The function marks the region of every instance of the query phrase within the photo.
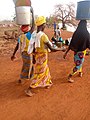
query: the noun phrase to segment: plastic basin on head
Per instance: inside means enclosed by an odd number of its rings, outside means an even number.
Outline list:
[[[90,20],[90,0],[86,0],[88,1],[81,1],[77,3],[77,7],[76,18],[78,20]]]

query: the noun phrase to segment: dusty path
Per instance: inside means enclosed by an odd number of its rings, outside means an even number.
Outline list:
[[[6,55],[4,56],[0,55],[0,120],[90,120],[90,65],[89,67],[90,61],[90,56],[86,56],[85,62],[83,67],[83,71],[84,73],[82,78],[79,78],[77,74],[74,78],[76,83],[71,84],[67,82],[67,76],[71,69],[73,65],[73,54],[71,51],[68,55],[66,60],[62,59],[63,53],[64,52],[58,52],[56,53],[49,53],[49,65],[52,78],[52,80],[54,84],[50,89],[37,89],[35,90],[36,94],[32,97],[27,97],[24,92],[25,89],[29,86],[30,82],[30,81],[23,85],[17,85],[15,81],[19,78],[19,74],[21,69],[22,62],[20,57],[13,62],[10,59],[11,54]]]

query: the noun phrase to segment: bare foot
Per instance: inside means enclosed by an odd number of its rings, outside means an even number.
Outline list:
[[[25,90],[26,95],[30,97],[31,97],[36,93],[32,93],[30,88],[26,89],[28,90]]]
[[[74,83],[74,79],[73,81],[70,77],[68,80],[68,82],[73,83]]]
[[[53,83],[49,85],[44,88],[49,89],[53,84]]]
[[[79,77],[82,77],[83,73],[81,72],[79,72]]]

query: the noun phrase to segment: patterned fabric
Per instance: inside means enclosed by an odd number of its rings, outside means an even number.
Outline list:
[[[21,35],[20,36],[18,39],[18,41],[20,49],[21,52],[29,50],[28,49],[29,42],[31,38],[31,33],[29,32],[26,33]]]
[[[20,36],[18,39],[20,50],[22,58],[23,64],[20,76],[20,79],[27,79],[31,78],[33,74],[33,68],[32,61],[32,57],[31,53],[30,55],[27,53],[29,42],[31,38],[31,33],[29,32],[26,33],[21,35]]]
[[[28,79],[32,77],[33,73],[33,68],[31,60],[32,62],[32,55],[27,54],[27,52],[22,52],[22,56],[23,64],[20,76],[20,79]]]
[[[84,58],[86,54],[86,50],[78,52],[74,52],[74,58],[75,68],[74,66],[73,71],[71,75],[73,75],[79,71],[80,72],[82,72],[82,65],[84,61]]]
[[[49,68],[47,64],[48,58],[48,53],[47,49],[45,45],[46,42],[49,42],[48,38],[45,34],[41,36],[40,43],[40,48],[36,48],[35,56],[36,62],[35,66],[33,67],[35,67],[34,72],[34,76],[32,78],[32,82],[30,86],[31,87],[33,88],[40,87],[50,86],[52,83],[50,73]]]

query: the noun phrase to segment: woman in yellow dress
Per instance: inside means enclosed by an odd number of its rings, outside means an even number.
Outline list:
[[[56,49],[52,47],[52,43],[49,40],[48,36],[43,32],[45,28],[45,25],[46,21],[45,17],[41,16],[42,17],[38,17],[35,22],[37,27],[37,31],[34,31],[32,34],[32,38],[31,38],[33,42],[30,42],[30,43],[29,50],[30,50],[29,53],[33,52],[31,50],[31,46],[35,45],[34,46],[35,49],[33,55],[34,53],[35,61],[36,61],[34,65],[34,75],[31,80],[32,80],[32,81],[29,88],[25,91],[28,96],[32,96],[33,95],[32,90],[32,88],[43,87],[48,87],[48,88],[52,86],[52,84],[49,68],[47,63],[48,61],[48,48],[52,51],[54,52],[57,51],[61,50],[64,51],[62,48],[56,48]]]

